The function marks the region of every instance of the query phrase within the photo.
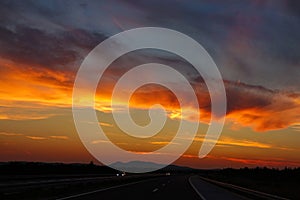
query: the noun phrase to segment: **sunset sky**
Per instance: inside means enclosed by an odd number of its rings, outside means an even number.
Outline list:
[[[209,124],[211,115],[209,94],[202,78],[189,63],[174,54],[157,50],[142,50],[129,53],[116,60],[105,73],[105,77],[99,83],[95,103],[100,126],[106,131],[109,138],[120,147],[129,151],[144,153],[161,148],[169,142],[178,128],[178,121],[182,119],[189,123],[201,122],[196,138],[180,138],[184,141],[194,139],[193,144],[174,164],[203,168],[242,167],[266,166],[271,167],[300,167],[300,4],[297,0],[247,0],[243,1],[233,0],[226,1],[216,0],[187,1],[183,0],[151,1],[112,0],[111,1],[0,1],[0,161],[30,161],[63,162],[67,163],[97,161],[90,155],[81,142],[75,128],[72,113],[72,96],[73,86],[77,71],[87,54],[103,40],[122,31],[145,26],[170,28],[182,32],[199,42],[209,53],[217,65],[224,80],[227,98],[227,111],[225,125],[217,145],[205,159],[198,159],[198,152]],[[131,113],[136,123],[143,126],[150,122],[147,109],[152,105],[159,103],[167,110],[167,123],[163,130],[152,139],[136,139],[122,133],[112,118],[110,104],[111,91],[121,75],[137,65],[156,62],[171,66],[187,78],[196,92],[200,108],[200,117],[181,117],[178,101],[172,92],[165,88],[154,84],[141,87],[133,95],[130,102]],[[120,98],[120,113],[124,102]],[[94,141],[94,145],[101,145],[102,141]],[[156,76],[155,72],[146,76]]]

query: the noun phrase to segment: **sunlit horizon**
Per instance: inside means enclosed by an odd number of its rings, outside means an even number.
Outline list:
[[[227,97],[227,109],[224,128],[213,150],[203,159],[197,157],[212,118],[217,119],[224,116],[214,116],[211,112],[211,99],[204,80],[186,60],[171,53],[149,49],[131,52],[113,62],[99,83],[95,97],[95,109],[98,119],[98,123],[112,142],[122,149],[139,154],[148,154],[167,145],[174,137],[181,119],[191,127],[195,122],[200,124],[195,137],[187,137],[179,138],[179,143],[174,145],[182,145],[193,139],[192,144],[174,164],[196,168],[211,169],[219,168],[264,167],[280,168],[289,167],[300,167],[300,96],[299,43],[300,39],[299,16],[288,3],[269,4],[247,1],[240,4],[240,8],[249,8],[248,12],[242,12],[236,7],[205,1],[200,7],[195,1],[188,1],[184,7],[180,1],[170,4],[168,8],[155,9],[145,1],[135,4],[131,2],[117,0],[110,2],[93,2],[83,5],[76,1],[67,3],[61,2],[35,2],[33,6],[16,2],[6,3],[0,7],[2,22],[0,28],[0,147],[0,162],[15,161],[59,162],[68,163],[101,163],[88,152],[79,138],[72,115],[73,87],[77,72],[84,59],[93,48],[105,39],[122,31],[140,27],[152,26],[168,28],[183,32],[202,44],[217,64],[223,79]],[[117,97],[117,105],[111,106],[111,97],[113,89],[120,77],[137,65],[156,62],[161,63],[172,67],[182,74],[191,84],[196,94],[200,109],[190,101],[191,97],[184,90],[180,91],[187,106],[188,115],[182,115],[180,106],[175,94],[167,88],[156,84],[148,84],[138,88],[130,98],[129,105],[133,121],[142,127],[150,123],[149,110],[153,105],[160,104],[166,111],[166,124],[162,130],[151,138],[142,139],[133,137],[120,130],[113,117],[112,112],[122,115],[127,106],[125,85],[123,94]],[[141,74],[140,78],[158,76],[160,72]],[[108,141],[94,140],[91,145],[100,145]],[[109,157],[117,156],[110,152],[105,152]],[[171,84],[182,84],[179,80]],[[81,98],[84,106],[85,97]],[[199,110],[200,116],[195,115]]]

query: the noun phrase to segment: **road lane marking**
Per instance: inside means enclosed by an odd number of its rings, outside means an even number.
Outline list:
[[[160,189],[156,188],[152,191],[154,193],[158,191]]]
[[[58,200],[64,200],[78,197],[91,194],[99,192],[107,191],[108,190],[118,188],[125,186],[127,186],[137,184],[142,182],[146,182],[154,179],[149,179],[151,180],[144,180],[130,183],[114,186],[106,188],[96,190],[88,192],[82,193],[75,195],[73,195],[61,198],[55,199]]]
[[[191,180],[192,177],[189,177],[189,182],[191,186],[194,190],[200,197],[202,200],[207,200],[197,189],[193,184]]]
[[[202,180],[206,181],[206,182],[221,186],[222,188],[222,184],[226,189],[226,187],[229,188],[242,192],[246,193],[251,194],[260,198],[268,198],[282,200],[288,200],[287,198],[281,197],[279,196],[266,193],[251,189],[242,187],[235,185],[218,181],[214,180],[199,176]]]

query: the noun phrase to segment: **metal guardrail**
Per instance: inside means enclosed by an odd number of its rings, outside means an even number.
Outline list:
[[[218,185],[224,188],[230,189],[241,192],[242,193],[247,194],[252,197],[255,198],[263,199],[268,200],[290,200],[287,198],[281,197],[279,196],[266,193],[250,189],[238,186],[231,184],[218,181],[206,178],[199,176],[202,180]]]

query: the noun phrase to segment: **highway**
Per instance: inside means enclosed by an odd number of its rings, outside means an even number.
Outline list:
[[[63,197],[56,200],[86,200],[109,199],[129,199],[133,200],[138,199],[138,200],[143,199],[153,199],[157,200],[164,199],[162,200],[171,199],[198,200],[222,199],[227,200],[236,200],[247,199],[215,185],[202,180],[198,176],[180,175],[176,175],[174,176],[168,176],[155,178],[137,182],[126,184],[120,186],[116,186],[109,188],[96,190],[84,193],[80,193],[75,195]]]

